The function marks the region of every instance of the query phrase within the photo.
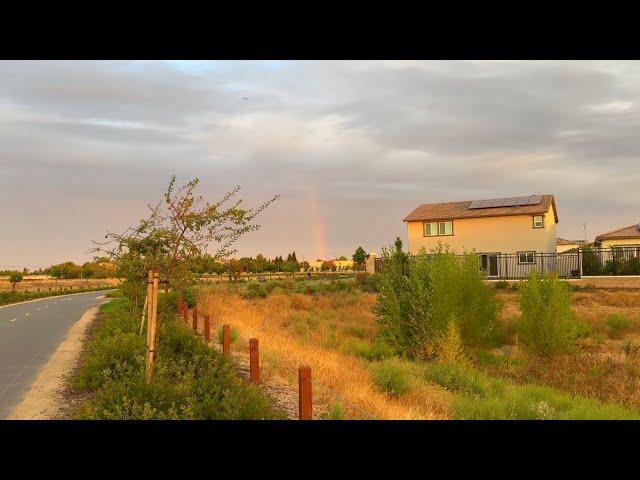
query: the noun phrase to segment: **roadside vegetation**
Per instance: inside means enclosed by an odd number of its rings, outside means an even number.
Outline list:
[[[270,399],[263,395],[259,389],[238,377],[232,360],[211,349],[184,324],[174,319],[168,311],[160,312],[160,328],[158,354],[153,382],[145,384],[144,371],[145,334],[139,335],[139,316],[131,314],[127,298],[120,297],[102,306],[99,322],[82,356],[81,366],[72,380],[73,391],[90,393],[87,400],[72,413],[72,417],[78,419],[107,419],[116,420],[153,419],[272,419],[285,418],[276,409]]]
[[[43,298],[65,295],[95,291],[100,291],[107,290],[112,287],[99,287],[95,288],[81,288],[74,290],[42,291],[38,292],[34,291],[29,292],[15,291],[4,292],[0,291],[0,306],[5,305]]]

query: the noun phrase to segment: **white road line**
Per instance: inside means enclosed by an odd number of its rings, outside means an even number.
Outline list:
[[[29,311],[28,313],[25,313],[25,316],[29,316],[30,315]]]
[[[9,321],[14,322],[16,321],[16,318],[14,318]]]

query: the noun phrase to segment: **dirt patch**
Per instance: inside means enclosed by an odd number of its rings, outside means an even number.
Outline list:
[[[23,399],[14,409],[8,418],[16,420],[57,419],[68,418],[67,414],[74,405],[82,399],[76,397],[71,404],[66,380],[77,367],[88,329],[98,314],[99,307],[95,307],[86,311],[78,321],[71,327],[66,338],[60,345],[47,364],[40,371],[36,380]]]

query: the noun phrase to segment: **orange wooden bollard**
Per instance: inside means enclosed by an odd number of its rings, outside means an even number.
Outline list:
[[[198,311],[197,307],[194,307],[192,313],[192,326],[193,332],[197,334],[198,324]]]
[[[249,340],[250,354],[250,383],[258,384],[260,380],[259,362],[259,358],[258,339],[254,338]]]
[[[311,368],[308,366],[301,366],[299,369],[299,420],[312,420],[312,400],[311,377]]]
[[[186,324],[188,321],[188,305],[185,303],[183,311],[183,319]]]
[[[226,325],[223,325],[223,354],[227,356],[230,352],[230,327],[228,324],[224,324]]]
[[[210,316],[205,314],[204,319],[204,339],[207,344],[210,342]]]

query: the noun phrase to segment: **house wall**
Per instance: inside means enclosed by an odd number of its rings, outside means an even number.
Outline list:
[[[519,251],[532,251],[546,253],[556,253],[556,226],[552,206],[545,215],[545,227],[538,229],[533,228],[533,216],[528,215],[459,219],[453,219],[453,236],[446,236],[424,237],[423,232],[423,221],[407,222],[408,248],[410,253],[417,253],[422,247],[428,251],[437,247],[439,241],[458,253],[473,250],[479,253],[486,252],[515,253]]]
[[[636,245],[640,246],[640,236],[639,238],[623,239],[605,239],[601,241],[601,248],[610,248],[615,246],[632,245]]]
[[[556,252],[559,253],[563,253],[570,250],[580,247],[582,245],[576,244],[571,244],[569,245],[556,245]]]

